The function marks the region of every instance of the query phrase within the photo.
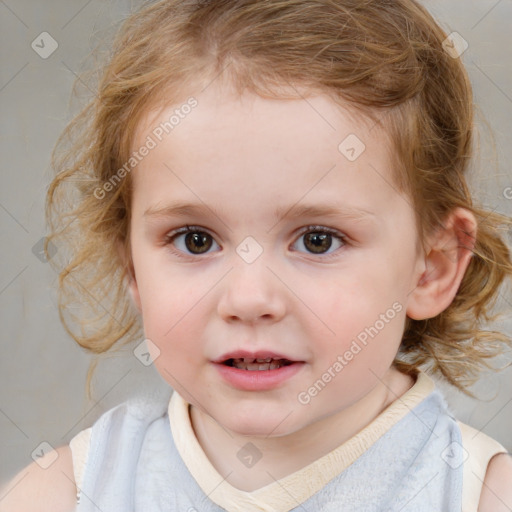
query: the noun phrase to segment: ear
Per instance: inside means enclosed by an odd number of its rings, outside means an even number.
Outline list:
[[[473,214],[464,208],[457,208],[449,214],[443,227],[436,230],[427,240],[427,250],[424,256],[423,271],[417,281],[414,289],[409,295],[406,311],[410,319],[421,320],[435,317],[447,308],[453,301],[471,259],[476,240],[477,222]]]
[[[139,311],[140,312],[142,311],[140,297],[139,293],[133,265],[132,259],[125,245],[121,240],[117,240],[117,247],[118,253],[123,265],[125,271],[128,287],[129,292],[133,302]]]

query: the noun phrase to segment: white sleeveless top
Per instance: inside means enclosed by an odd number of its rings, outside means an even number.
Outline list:
[[[326,456],[280,481],[286,484],[286,489],[293,489],[293,496],[302,502],[324,487],[335,476],[353,463],[378,439],[431,393],[435,387],[433,380],[424,373],[420,372],[415,384],[401,397],[394,402],[357,435]],[[224,485],[213,497],[211,489],[215,489],[221,477],[205,455],[194,433],[189,414],[189,404],[176,392],[172,395],[168,408],[169,426],[177,449],[187,468],[201,489],[206,490],[219,505],[234,510],[233,503],[244,503],[243,497],[248,494],[229,485]],[[479,431],[461,422],[456,422],[460,428],[464,453],[459,455],[464,459],[463,474],[463,503],[462,512],[477,512],[478,505],[488,463],[495,454],[508,452],[501,444]],[[92,428],[88,428],[78,433],[70,442],[76,483],[79,496],[88,455]],[[280,486],[276,483],[265,487],[261,499],[266,502],[272,501],[272,493],[279,494]],[[258,489],[250,494],[258,500]],[[331,455],[333,464],[326,463]],[[244,512],[242,504],[239,512]]]

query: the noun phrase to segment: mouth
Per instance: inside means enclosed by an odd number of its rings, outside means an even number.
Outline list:
[[[223,365],[241,370],[252,371],[260,371],[277,370],[285,366],[294,365],[294,361],[282,358],[274,358],[270,357],[264,358],[250,358],[244,357],[242,358],[230,358],[222,362]]]
[[[291,360],[288,356],[267,351],[251,352],[243,350],[229,353],[212,362],[223,380],[231,387],[244,391],[269,391],[280,387],[284,385],[305,367],[305,361]]]

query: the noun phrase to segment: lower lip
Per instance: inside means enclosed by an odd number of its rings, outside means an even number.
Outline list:
[[[272,389],[277,387],[292,377],[303,367],[304,363],[297,362],[280,368],[271,370],[244,370],[218,363],[214,363],[224,380],[234,387],[246,391],[263,391]]]

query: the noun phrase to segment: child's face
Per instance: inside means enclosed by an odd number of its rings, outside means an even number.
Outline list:
[[[135,278],[131,288],[141,310],[146,335],[161,353],[154,362],[163,378],[187,400],[231,430],[248,435],[285,435],[340,411],[360,400],[394,372],[390,367],[400,344],[410,294],[423,270],[421,257],[417,254],[414,209],[393,183],[388,144],[383,132],[341,112],[325,95],[301,100],[271,100],[248,94],[241,99],[213,84],[196,97],[198,104],[160,142],[152,132],[161,122],[169,119],[178,105],[142,122],[134,149],[146,144],[148,134],[158,143],[132,172],[134,182],[131,241]],[[251,371],[225,366],[223,360],[237,357],[238,350],[264,358],[266,353],[295,362],[281,369]],[[191,236],[174,233],[190,225]],[[353,133],[367,146],[353,162],[362,148]]]

